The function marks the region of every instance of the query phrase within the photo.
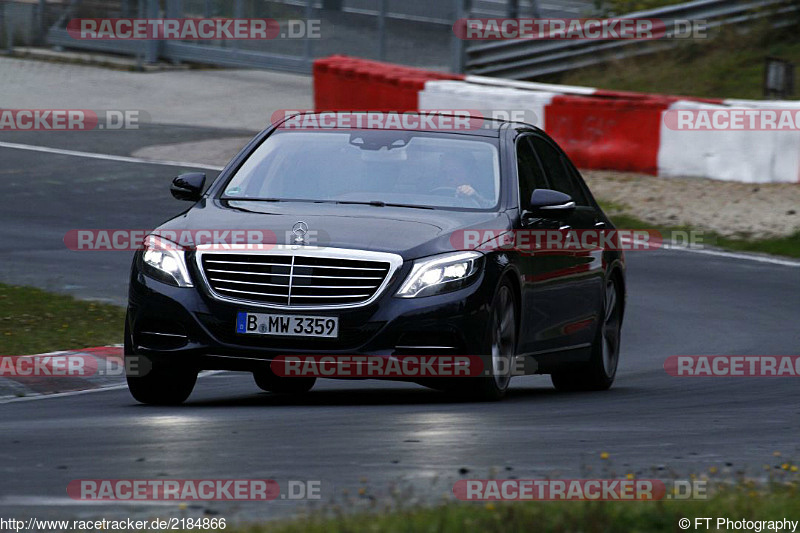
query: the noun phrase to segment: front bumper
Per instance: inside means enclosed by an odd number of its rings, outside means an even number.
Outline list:
[[[278,355],[367,355],[390,356],[417,355],[484,355],[488,353],[490,303],[499,280],[499,272],[488,262],[477,279],[467,287],[450,293],[420,298],[398,298],[394,295],[411,268],[408,262],[399,269],[378,298],[364,307],[294,311],[244,303],[234,303],[214,299],[196,271],[191,273],[196,286],[190,288],[178,288],[149,277],[141,272],[138,253],[131,271],[127,325],[131,336],[125,341],[135,354],[199,369],[252,370],[262,367]],[[238,335],[235,330],[237,312],[251,312],[327,316],[336,316],[340,319],[338,339]]]

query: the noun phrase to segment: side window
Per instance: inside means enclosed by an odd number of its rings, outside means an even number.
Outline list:
[[[548,188],[547,181],[543,173],[529,140],[531,136],[519,137],[516,145],[520,200],[523,206],[527,205],[527,202],[536,188]]]
[[[575,203],[588,206],[592,204],[594,200],[583,178],[580,173],[570,161],[566,159],[565,164],[566,162],[567,171],[572,181],[576,185],[574,186],[582,192],[580,197],[583,201]]]
[[[588,204],[580,184],[576,182],[574,178],[568,171],[565,162],[561,153],[547,141],[539,137],[531,137],[531,141],[540,159],[546,175],[550,184],[550,188],[570,195],[577,204],[584,206]]]

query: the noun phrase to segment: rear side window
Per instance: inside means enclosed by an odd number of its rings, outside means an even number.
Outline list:
[[[569,172],[563,155],[551,144],[543,138],[532,136],[530,139],[539,158],[543,167],[551,189],[559,191],[570,195],[577,205],[587,206],[588,203],[582,188],[570,171]]]
[[[584,200],[584,202],[579,202],[580,205],[584,205],[591,206],[595,202],[579,171],[575,167],[570,160],[566,159],[565,162],[568,174],[575,185],[575,187],[581,191],[581,196]]]
[[[548,188],[547,182],[530,142],[530,136],[526,136],[519,139],[516,146],[517,154],[517,161],[520,197],[523,207],[529,201],[534,190],[538,188]]]

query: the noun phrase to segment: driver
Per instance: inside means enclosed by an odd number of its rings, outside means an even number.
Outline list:
[[[471,182],[474,182],[474,168],[464,159],[450,155],[443,155],[440,160],[439,180],[434,186],[432,190],[441,189],[452,189],[457,198],[468,198],[483,206],[491,203],[484,197],[472,186]]]

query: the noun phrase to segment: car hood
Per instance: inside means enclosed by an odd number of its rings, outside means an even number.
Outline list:
[[[509,219],[505,213],[491,212],[434,210],[381,206],[286,202],[224,201],[204,198],[187,211],[158,227],[159,231],[181,231],[181,244],[193,245],[188,240],[196,236],[198,230],[222,231],[229,230],[259,230],[277,244],[294,244],[293,226],[301,220],[308,225],[307,245],[397,253],[407,260],[459,249],[451,236],[460,230],[482,230],[501,231],[509,228]]]

